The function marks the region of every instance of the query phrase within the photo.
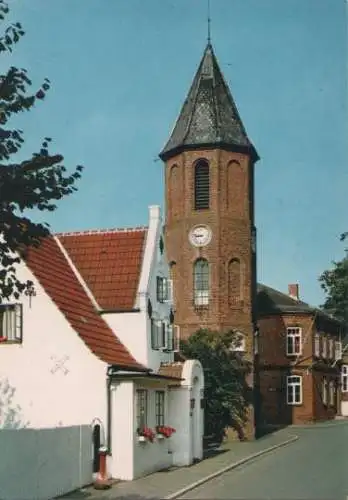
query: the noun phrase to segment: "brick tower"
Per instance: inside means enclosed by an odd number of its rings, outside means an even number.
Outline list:
[[[174,285],[175,323],[180,329],[180,335],[183,339],[201,327],[222,331],[234,328],[243,336],[246,355],[249,360],[254,361],[254,333],[256,324],[254,310],[256,291],[256,232],[254,224],[254,164],[259,158],[255,149],[249,140],[228,87],[222,74],[212,47],[209,42],[171,135],[160,155],[165,164],[166,247]],[[254,417],[251,409],[250,418],[245,430],[247,437],[254,437]],[[253,375],[248,382],[253,386]]]

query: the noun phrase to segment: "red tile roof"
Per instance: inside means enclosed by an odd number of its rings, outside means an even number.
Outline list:
[[[25,258],[27,264],[47,293],[57,306],[80,337],[94,354],[106,363],[136,370],[146,370],[132,356],[97,312],[91,300],[78,280],[64,255],[53,237],[48,237],[43,240],[38,248],[30,248]]]
[[[142,264],[144,244],[147,231],[146,227],[126,230],[116,230],[58,234],[57,236],[61,242],[101,308],[105,310],[130,310],[134,308]]]

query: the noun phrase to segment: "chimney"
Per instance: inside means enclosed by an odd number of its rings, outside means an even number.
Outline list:
[[[288,294],[292,299],[299,300],[299,284],[289,284],[288,287]]]

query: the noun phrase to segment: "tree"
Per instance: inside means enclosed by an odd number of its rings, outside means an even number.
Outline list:
[[[330,269],[323,272],[319,279],[322,288],[326,294],[326,299],[322,307],[325,311],[341,320],[346,324],[348,323],[348,247],[345,250],[345,255],[342,260],[333,263],[333,267]],[[342,242],[348,237],[348,233],[343,233],[340,238]]]
[[[198,359],[201,363],[204,371],[205,381],[205,435],[214,437],[221,441],[224,436],[227,427],[232,427],[238,431],[239,437],[243,440],[242,428],[247,418],[247,410],[249,403],[249,391],[246,381],[246,376],[250,371],[251,365],[244,358],[242,353],[235,350],[230,346],[238,346],[240,342],[234,331],[222,333],[205,329],[200,329],[186,340],[181,343],[181,352],[185,358]]]
[[[57,207],[56,202],[76,190],[75,181],[81,177],[82,166],[77,166],[73,174],[68,174],[63,162],[63,155],[49,153],[50,138],[45,138],[39,150],[24,161],[16,162],[16,156],[24,142],[23,130],[9,126],[10,119],[19,113],[31,110],[37,102],[44,99],[51,84],[47,78],[35,93],[29,93],[29,88],[32,84],[25,69],[21,69],[11,66],[6,74],[0,75],[0,234],[0,300],[13,296],[17,299],[25,288],[32,284],[28,282],[24,283],[16,277],[16,265],[20,260],[20,251],[28,247],[38,245],[41,239],[49,234],[49,224],[36,222],[27,214],[32,208],[41,211],[54,211]],[[4,28],[0,37],[0,55],[11,51],[25,33],[20,23],[13,23]],[[10,9],[4,0],[0,0],[0,21],[3,25]]]

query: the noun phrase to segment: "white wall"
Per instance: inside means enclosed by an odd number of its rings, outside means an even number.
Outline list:
[[[181,387],[179,388],[172,388],[169,392],[169,409],[173,426],[176,430],[176,432],[172,437],[173,463],[178,466],[186,466],[190,464],[193,458],[192,454],[190,420],[190,392],[188,387]]]
[[[103,313],[103,318],[115,332],[121,341],[128,349],[138,362],[157,372],[162,362],[172,362],[174,358],[174,352],[165,352],[151,349],[151,323],[148,313],[148,300],[151,301],[154,319],[170,322],[169,319],[172,303],[157,303],[157,276],[169,278],[169,268],[165,251],[161,255],[159,243],[162,233],[162,221],[159,206],[149,206],[149,222],[143,255],[143,259],[136,300],[134,306],[140,312],[118,313]]]
[[[134,444],[134,478],[140,477],[155,471],[167,468],[172,465],[172,460],[171,447],[174,434],[172,437],[159,440],[155,439],[152,443],[148,442],[143,443],[138,441],[136,432],[137,428],[135,413],[133,426]],[[165,390],[165,425],[170,426],[175,428],[172,421],[170,413],[168,411],[168,392],[167,388],[162,386],[154,387],[150,387],[147,385],[141,385],[135,384],[134,391],[134,408],[136,408],[136,389],[148,389],[148,417],[147,426],[154,430],[156,426],[155,403],[155,390]]]
[[[111,392],[112,417],[111,446],[112,459],[110,462],[110,472],[112,477],[124,480],[131,480],[134,476],[134,454],[133,450],[134,434],[134,414],[135,410],[134,403],[134,385],[133,381],[124,381],[120,382],[113,382]]]
[[[92,429],[88,426],[35,430],[33,429],[5,430],[0,431],[0,447],[2,451],[0,459],[0,499],[5,500],[46,500],[67,493],[84,485],[91,481],[92,459],[91,436]]]
[[[24,280],[32,280],[35,285],[36,296],[31,298],[31,308],[28,297],[23,296],[23,344],[0,344],[0,428],[38,428],[90,424],[94,418],[100,418],[105,424],[106,410],[106,365],[92,354],[67,321],[26,266],[22,263],[19,268],[19,277]],[[55,366],[66,357],[66,361],[60,369]]]

